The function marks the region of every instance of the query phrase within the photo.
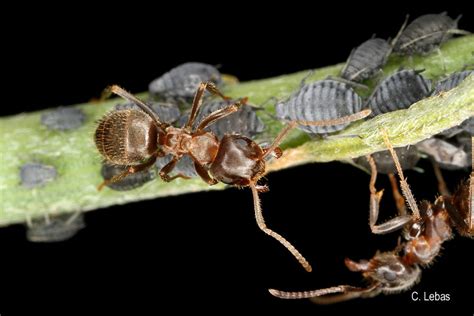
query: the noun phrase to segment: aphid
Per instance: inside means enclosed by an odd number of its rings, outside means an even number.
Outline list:
[[[149,85],[149,92],[154,99],[159,101],[174,102],[172,101],[178,102],[183,106],[191,103],[193,97],[201,82],[212,81],[218,85],[221,83],[221,76],[218,70],[214,66],[202,63],[192,62],[188,62],[180,65],[172,69],[158,78],[152,81]]]
[[[415,146],[408,146],[404,147],[400,147],[395,149],[397,155],[400,159],[401,168],[405,170],[414,168],[418,162],[420,158],[419,152]],[[375,161],[377,165],[377,172],[384,174],[392,174],[396,172],[396,167],[389,151],[385,150],[372,154],[372,157]],[[365,156],[354,159],[355,163],[367,169],[370,169],[370,166]]]
[[[297,92],[284,102],[276,104],[276,115],[280,120],[295,121],[318,121],[331,120],[350,115],[361,111],[362,105],[361,99],[353,90],[349,85],[335,80],[323,80],[310,83],[305,85]],[[310,134],[325,134],[339,131],[345,128],[349,123],[347,120],[345,123],[336,125],[312,126],[298,125],[298,128]]]
[[[381,81],[374,90],[372,94],[368,99],[366,104],[372,111],[373,116],[393,111],[407,108],[414,103],[429,96],[431,89],[431,81],[425,78],[421,75],[421,71],[411,70],[400,70]]]
[[[70,214],[60,214],[52,216],[46,215],[44,219],[39,219],[29,220],[27,223],[27,230],[26,235],[29,242],[59,242],[67,240],[71,238],[75,235],[82,229],[85,227],[84,218],[83,214],[79,212],[72,215]]]
[[[152,102],[148,104],[156,114],[161,118],[163,122],[169,123],[173,123],[179,119],[181,114],[179,108],[176,104],[170,103],[156,102]],[[119,104],[115,106],[115,110],[122,110],[134,108],[135,109],[139,109],[139,107],[132,103],[122,103],[124,104]]]
[[[117,181],[113,182],[108,182],[106,185],[110,188],[117,191],[126,191],[134,189],[142,186],[146,183],[152,180],[156,177],[155,173],[151,170],[147,169],[130,175]],[[101,174],[104,180],[108,181],[117,175],[123,173],[125,168],[123,166],[111,165],[104,163],[101,169]]]
[[[445,140],[438,138],[433,137],[425,140],[416,144],[416,148],[421,151],[429,155],[433,160],[439,164],[441,168],[451,170],[460,169],[469,167],[471,164],[468,154],[462,147],[455,146],[455,145]]]
[[[466,71],[462,71],[453,73],[448,77],[444,79],[437,82],[432,94],[436,95],[442,92],[448,91],[456,87],[466,78],[470,75],[474,73],[474,71],[472,70],[464,70]]]
[[[242,135],[251,138],[263,131],[265,126],[261,119],[256,114],[257,108],[248,105],[239,108],[239,110],[223,119],[216,122],[205,129],[210,132],[214,133],[220,140],[225,134],[229,134],[233,133]],[[236,101],[231,101],[211,100],[211,101],[203,103],[202,107],[196,121],[200,121],[211,113],[225,107]]]
[[[37,187],[42,186],[53,180],[57,177],[57,172],[54,166],[47,165],[35,162],[31,162],[23,165],[20,170],[20,178],[22,186],[31,189]]]
[[[384,66],[391,51],[391,45],[386,40],[378,38],[374,38],[366,41],[352,51],[344,67],[341,72],[341,76],[342,78],[350,81],[359,82],[372,77]]]
[[[398,216],[380,225],[376,225],[379,212],[379,206],[383,191],[376,191],[375,185],[377,170],[374,160],[368,156],[372,172],[370,183],[370,225],[373,233],[385,233],[404,228],[404,240],[392,252],[377,252],[372,259],[358,262],[346,259],[345,263],[348,269],[352,271],[361,272],[368,285],[362,288],[345,285],[305,292],[287,292],[271,289],[269,290],[271,294],[279,298],[290,299],[310,298],[313,302],[321,304],[330,304],[357,298],[371,298],[381,293],[392,294],[407,290],[419,281],[421,274],[420,266],[425,267],[433,263],[434,259],[438,256],[443,243],[453,237],[453,227],[457,230],[460,235],[467,237],[474,237],[474,213],[473,209],[474,173],[471,173],[470,180],[464,182],[452,196],[443,194],[432,203],[424,201],[417,205],[408,186],[395,153],[385,133],[384,138],[397,166],[402,191],[413,214],[408,215],[403,204],[398,208],[399,212]]]
[[[259,179],[264,175],[266,157],[272,155],[281,155],[281,150],[278,145],[288,132],[298,124],[333,125],[366,117],[371,111],[362,111],[349,116],[327,121],[311,122],[303,121],[291,122],[284,128],[269,147],[263,148],[249,138],[238,134],[226,134],[220,141],[214,133],[205,131],[207,126],[235,112],[246,103],[246,98],[213,112],[201,120],[197,127],[193,127],[206,90],[227,100],[212,82],[204,82],[199,85],[187,123],[181,129],[162,122],[157,114],[144,102],[117,86],[110,87],[110,91],[139,106],[142,111],[131,109],[111,112],[102,119],[97,128],[95,136],[96,145],[100,153],[109,163],[127,167],[124,172],[103,183],[99,187],[115,182],[131,174],[148,169],[156,162],[157,158],[169,155],[173,157],[159,172],[160,177],[167,182],[180,178],[188,178],[183,174],[169,175],[184,156],[189,156],[193,161],[196,172],[209,186],[220,182],[241,187],[250,187],[254,198],[254,207],[257,224],[261,230],[278,241],[287,248],[307,271],[311,271],[311,267],[304,257],[284,238],[267,227],[263,218],[258,192],[268,191],[266,186],[258,185]]]
[[[86,117],[84,113],[81,109],[68,107],[60,107],[46,112],[41,115],[41,123],[51,130],[56,130],[63,131],[76,129],[83,125]]]
[[[402,27],[399,33],[393,42],[393,52],[402,55],[427,54],[439,47],[442,43],[446,41],[454,34],[458,34],[465,35],[470,33],[456,28],[461,15],[455,21],[444,13],[439,14],[431,14],[423,15],[414,20],[405,28],[406,22]]]

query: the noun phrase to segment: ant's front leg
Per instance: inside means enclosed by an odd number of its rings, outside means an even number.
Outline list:
[[[207,170],[200,164],[196,161],[194,161],[194,165],[195,169],[198,174],[202,179],[203,180],[210,185],[214,185],[218,183],[218,180],[215,179],[211,177],[210,176]]]

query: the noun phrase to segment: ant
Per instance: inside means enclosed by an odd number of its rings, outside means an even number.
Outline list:
[[[187,154],[192,158],[196,172],[205,182],[211,185],[221,182],[239,187],[250,187],[253,196],[255,215],[258,227],[265,233],[278,241],[293,254],[306,271],[310,272],[312,267],[296,248],[283,237],[266,226],[262,212],[258,193],[269,191],[267,186],[258,184],[259,179],[265,174],[266,158],[272,156],[279,158],[283,152],[278,146],[287,133],[299,124],[304,125],[325,126],[345,123],[364,118],[370,114],[370,110],[366,110],[347,116],[332,120],[318,121],[293,121],[287,124],[269,146],[263,148],[249,138],[239,134],[226,134],[219,140],[214,133],[204,130],[207,126],[235,112],[248,101],[246,97],[221,109],[215,111],[203,118],[197,127],[193,128],[205,90],[226,100],[231,99],[222,94],[212,82],[202,82],[196,91],[187,123],[181,128],[174,127],[161,121],[157,114],[144,102],[118,86],[114,85],[106,89],[109,95],[113,93],[137,105],[141,110],[135,109],[117,110],[108,114],[100,121],[95,134],[95,142],[98,150],[108,163],[125,167],[124,171],[99,185],[99,191],[106,185],[120,180],[129,175],[150,168],[158,158],[169,154],[174,158],[160,170],[159,175],[166,183],[178,178],[189,178],[180,173],[173,176],[168,176],[181,158]]]
[[[403,228],[405,241],[401,244],[400,239],[397,246],[393,251],[385,252],[377,252],[372,259],[356,262],[346,258],[344,263],[350,271],[361,272],[368,285],[364,288],[343,285],[311,291],[299,292],[286,292],[273,289],[268,290],[272,295],[284,299],[296,299],[309,298],[314,302],[320,304],[330,304],[357,298],[371,298],[381,293],[388,294],[397,293],[408,289],[418,282],[421,276],[420,266],[425,267],[432,263],[439,254],[442,244],[453,237],[453,227],[457,230],[460,235],[467,237],[474,237],[474,201],[473,197],[474,187],[474,172],[471,172],[470,179],[462,183],[453,195],[442,195],[437,198],[434,203],[423,201],[417,205],[403,174],[397,155],[389,141],[388,136],[384,132],[384,140],[392,156],[398,172],[403,195],[412,211],[412,215],[407,215],[405,206],[397,204],[399,216],[381,225],[375,225],[379,212],[379,206],[383,191],[376,191],[375,186],[377,171],[375,162],[371,156],[367,156],[371,167],[370,194],[370,225],[373,232],[380,233],[386,233]]]

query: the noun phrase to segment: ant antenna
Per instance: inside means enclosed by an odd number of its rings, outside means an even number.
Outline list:
[[[279,234],[270,229],[266,226],[265,221],[263,217],[261,206],[257,188],[255,184],[251,182],[249,185],[252,191],[256,221],[258,226],[263,232],[272,237],[281,243],[285,248],[289,250],[292,255],[294,256],[307,272],[311,272],[312,268],[308,261],[304,257],[294,246],[283,237]]]
[[[282,291],[274,289],[269,289],[270,294],[276,297],[283,299],[303,299],[316,297],[331,294],[343,292],[347,291],[348,289],[353,287],[347,286],[337,286],[329,288],[321,289],[311,291],[291,292]]]

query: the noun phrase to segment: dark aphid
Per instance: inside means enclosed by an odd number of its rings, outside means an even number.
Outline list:
[[[166,101],[177,101],[184,105],[185,104],[190,104],[198,87],[201,82],[212,81],[218,85],[221,83],[221,76],[218,70],[214,66],[202,63],[190,62],[178,66],[154,80],[149,85],[149,91],[151,95],[155,100]]]
[[[431,91],[431,81],[423,77],[420,73],[420,71],[412,70],[400,70],[381,81],[375,89],[367,101],[367,105],[372,111],[373,116],[393,111],[407,108],[414,103],[428,96]]]
[[[153,102],[149,103],[149,105],[152,109],[160,118],[163,122],[171,124],[179,119],[181,114],[179,109],[177,105],[173,103]],[[115,106],[115,110],[135,109],[139,110],[140,108],[136,105],[132,103],[122,103],[124,104],[119,104]]]
[[[464,121],[460,126],[462,130],[466,132],[472,136],[474,136],[474,117],[470,117],[470,118]]]
[[[372,77],[384,66],[391,51],[391,45],[386,40],[378,38],[373,38],[363,43],[352,51],[344,67],[341,72],[341,77],[350,81],[359,82]]]
[[[239,108],[239,110],[216,122],[206,128],[206,130],[213,132],[220,140],[225,134],[232,134],[230,133],[240,134],[249,137],[253,137],[264,130],[264,124],[260,118],[256,114],[257,108],[249,105],[246,105]],[[214,111],[225,108],[236,101],[212,100],[203,104],[195,122],[199,122]]]
[[[154,179],[156,176],[155,172],[149,169],[134,173],[126,177],[115,182],[109,182],[105,185],[110,188],[117,191],[126,191],[134,189],[142,186],[146,183]],[[125,168],[117,165],[111,165],[104,163],[101,169],[101,174],[104,180],[109,180],[113,177],[119,174],[124,172]]]
[[[31,162],[23,165],[20,170],[20,177],[22,186],[30,189],[33,188],[45,185],[47,183],[53,180],[57,177],[57,172],[55,167],[35,162]]]
[[[78,232],[85,227],[84,215],[78,212],[72,215],[70,214],[62,214],[51,216],[47,216],[43,219],[35,219],[28,222],[26,236],[29,242],[59,242],[67,240],[73,237]]]
[[[414,146],[408,146],[404,147],[394,148],[400,160],[400,163],[403,170],[411,169],[415,167],[419,160],[420,156],[416,147]],[[382,174],[392,174],[396,173],[396,167],[389,151],[387,150],[377,152],[371,155],[375,161],[377,167],[377,171]],[[355,163],[369,170],[370,170],[370,165],[365,156],[362,156],[355,159],[354,160]]]
[[[84,122],[86,117],[82,110],[77,108],[65,107],[60,107],[46,112],[41,115],[41,123],[49,129],[62,131],[76,129],[80,127]]]
[[[300,90],[292,95],[287,101],[276,104],[276,115],[280,120],[297,121],[318,121],[335,119],[361,111],[362,105],[361,99],[353,90],[350,86],[344,83],[333,80],[323,80],[304,85]],[[298,128],[308,133],[315,134],[325,134],[330,133],[344,129],[349,123],[325,126],[318,126],[298,125]]]
[[[434,138],[427,139],[417,144],[416,146],[420,151],[425,153],[430,156],[433,160],[437,162],[441,168],[451,170],[467,168],[471,165],[471,162],[468,155],[468,152],[463,149],[462,146],[456,146],[450,142],[442,139],[433,137]]]
[[[446,11],[440,14],[429,14],[421,16],[414,20],[405,28],[401,30],[399,34],[395,39],[393,45],[393,52],[402,55],[426,54],[439,47],[442,43],[446,41],[454,34],[468,34],[468,32],[456,29],[460,16],[455,20],[446,15]]]
[[[195,168],[193,161],[190,156],[186,155],[178,161],[174,169],[174,173],[181,174],[186,177],[191,178],[195,177],[198,175]],[[172,160],[173,156],[172,155],[168,155],[164,157],[162,157],[157,159],[155,165],[158,170],[160,170],[167,164]]]
[[[436,95],[442,92],[448,91],[456,87],[467,77],[471,74],[473,74],[474,72],[473,70],[464,70],[466,71],[455,72],[445,79],[438,81],[434,89],[433,94],[434,95]]]

